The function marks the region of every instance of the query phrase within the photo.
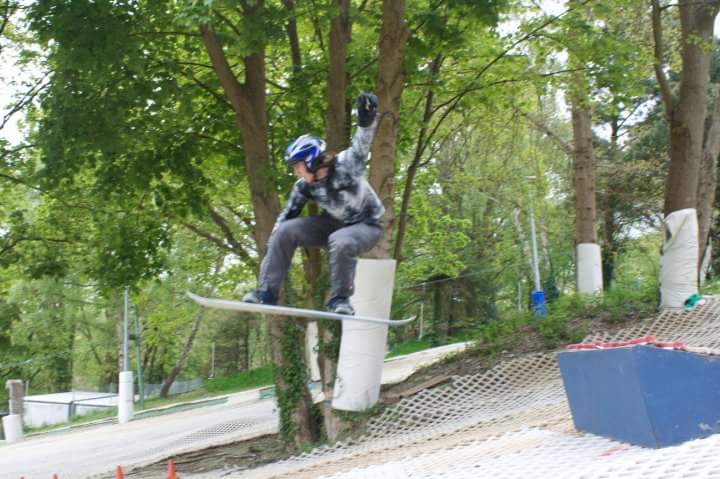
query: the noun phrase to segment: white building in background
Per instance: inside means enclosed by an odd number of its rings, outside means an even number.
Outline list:
[[[118,394],[91,392],[73,391],[60,393],[26,396],[23,401],[24,412],[23,419],[25,426],[32,427],[38,427],[66,422],[75,416],[111,409],[117,407]]]

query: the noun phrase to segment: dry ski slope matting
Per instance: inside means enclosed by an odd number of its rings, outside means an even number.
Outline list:
[[[389,408],[380,416],[371,420],[367,434],[355,440],[317,449],[293,458],[257,469],[241,471],[224,470],[223,477],[262,478],[275,477],[316,479],[321,478],[493,478],[641,478],[720,478],[720,434],[662,450],[645,449],[574,431],[560,376],[553,353],[541,353],[508,360],[481,374],[454,377],[449,386],[424,391]],[[668,311],[611,335],[591,336],[585,340],[621,341],[652,334],[659,340],[682,340],[688,346],[720,348],[720,298],[713,297],[692,311]]]

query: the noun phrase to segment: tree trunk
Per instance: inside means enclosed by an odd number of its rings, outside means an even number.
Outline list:
[[[572,113],[573,137],[573,181],[575,197],[575,232],[576,256],[576,292],[594,294],[602,292],[602,278],[601,251],[597,243],[596,222],[596,184],[595,161],[593,154],[592,121],[592,112],[589,96],[589,85],[583,71],[576,69],[572,75],[570,97]],[[571,58],[571,64],[577,67],[579,62]]]
[[[540,239],[541,248],[543,253],[542,257],[546,275],[554,275],[553,271],[552,260],[550,252],[550,243],[547,232],[547,228],[542,219],[542,216],[538,213],[537,217],[538,227],[538,235]]]
[[[206,24],[200,27],[203,42],[225,94],[232,104],[243,141],[246,169],[255,217],[255,240],[259,257],[263,257],[266,252],[266,246],[280,208],[277,195],[267,179],[272,170],[269,153],[266,108],[264,46],[243,59],[245,78],[244,83],[240,83],[231,68],[216,34]],[[293,436],[284,438],[296,447],[313,440],[312,429],[308,427],[311,419],[311,402],[304,384],[299,386],[303,391],[288,391],[289,384],[278,374],[276,378],[277,394],[294,400],[280,405],[287,411],[281,411],[281,421],[291,421],[281,424],[281,430]],[[268,324],[271,341],[271,358],[278,369],[293,367],[285,356],[294,352],[284,348],[304,350],[302,343],[292,345],[275,340],[283,337],[283,319],[270,318]],[[262,21],[260,10],[264,8],[264,2],[259,0],[251,7],[246,7],[244,14],[248,21]]]
[[[672,213],[685,209],[691,209],[697,213],[707,95],[714,21],[720,7],[720,0],[700,2],[693,0],[679,0],[679,8],[681,31],[681,62],[680,83],[677,99],[673,94],[664,70],[661,11],[659,0],[652,0],[652,19],[655,48],[655,71],[665,108],[670,131],[670,164],[666,183],[664,213],[666,218]],[[691,240],[682,244],[669,241],[669,231],[666,227],[661,264],[661,306],[666,307],[679,307],[688,295],[697,293],[698,261],[699,254],[693,242],[698,231],[680,232]],[[678,258],[695,256],[695,262],[691,266]]]
[[[595,172],[595,165],[593,156],[592,133],[592,118],[591,109],[587,95],[587,83],[582,72],[575,72],[573,76],[572,87],[574,91],[571,96],[573,135],[573,180],[575,196],[575,208],[576,214],[575,237],[576,244],[591,243],[597,243],[597,238],[595,225],[596,217]]]
[[[293,73],[291,79],[292,93],[299,93],[295,97],[295,101],[292,107],[287,108],[286,114],[295,116],[295,121],[299,130],[304,131],[309,130],[311,122],[310,118],[309,95],[306,94],[306,81],[303,74],[303,65],[300,41],[297,26],[295,7],[295,2],[292,0],[283,0],[283,4],[290,15],[286,27],[286,31],[290,48]]]
[[[255,218],[255,229],[254,233],[259,257],[264,256],[268,240],[280,209],[278,196],[267,179],[271,170],[271,166],[268,142],[266,107],[264,50],[258,51],[244,58],[245,82],[240,83],[231,69],[217,36],[206,24],[201,27],[202,38],[211,61],[225,93],[234,108],[237,123],[243,140],[245,163]]]
[[[312,413],[312,401],[308,390],[305,386],[307,378],[304,356],[305,326],[301,320],[269,317],[269,329],[271,348],[271,361],[274,365],[273,373],[280,412],[280,427],[281,433],[288,444],[298,450],[314,439],[316,430]]]
[[[602,264],[603,286],[606,290],[611,287],[614,275],[614,270],[615,256],[619,246],[615,238],[617,231],[614,210],[608,208],[603,210],[603,228],[605,239],[603,247]]]
[[[346,69],[347,48],[351,39],[350,0],[332,0],[338,11],[331,21],[329,41],[329,61],[327,85],[326,137],[328,150],[336,152],[343,150],[348,145],[348,124],[347,103],[348,77]],[[319,363],[322,389],[326,398],[332,398],[337,370],[338,349],[329,346],[335,343],[339,329],[336,324],[327,326],[321,322],[318,324],[321,349]],[[325,432],[330,443],[335,443],[349,424],[336,414],[329,402],[323,405],[323,417]],[[316,268],[317,276],[320,277],[320,268]]]
[[[182,370],[183,367],[191,349],[195,338],[205,314],[205,308],[201,308],[198,313],[193,323],[191,330],[186,339],[182,350],[175,365],[167,377],[163,382],[159,395],[163,398],[167,398],[172,385]]]
[[[286,381],[283,374],[275,374],[277,388],[283,387],[286,391],[278,397],[286,396],[292,393],[291,389],[295,388],[298,399],[293,407],[293,411],[289,418],[295,431],[294,446],[298,448],[310,441],[317,441],[321,433],[316,422],[312,420],[312,402],[306,387],[307,380],[299,384],[291,384]],[[303,267],[307,281],[303,289],[305,304],[311,308],[319,307],[316,300],[322,269],[320,252],[316,249],[303,249],[304,256]],[[304,88],[302,74],[303,65],[300,44],[296,23],[293,16],[287,25],[287,32],[292,54],[293,75],[292,80],[295,90],[301,92]],[[307,128],[308,120],[309,98],[301,93],[296,110],[298,117],[298,125],[303,129]],[[295,374],[305,375],[310,366],[306,361],[307,355],[303,355],[300,364],[295,365]],[[280,333],[285,334],[282,330],[283,325],[274,325],[271,321],[269,330],[271,337]],[[294,15],[295,6],[293,0],[283,0],[285,7]],[[308,207],[308,215],[313,216],[318,214],[318,209],[315,203],[311,203]],[[301,351],[305,351],[306,337],[298,338],[302,345]],[[286,356],[285,365],[280,371],[292,366]],[[308,328],[302,324],[303,336],[307,335]],[[271,347],[271,357],[276,357],[275,348]],[[295,346],[300,347],[300,343]]]
[[[302,61],[298,34],[297,29],[297,22],[295,18],[295,6],[293,0],[283,0],[283,4],[291,15],[286,25],[286,32],[288,36],[289,44],[291,51],[291,57],[293,66],[295,71],[299,71],[302,65]]]
[[[351,24],[349,16],[350,0],[333,0],[334,6],[338,8],[338,14],[331,19],[329,46],[329,64],[328,69],[327,92],[328,105],[326,113],[326,138],[328,150],[337,152],[345,148],[348,142],[346,98],[347,86],[346,58],[348,45],[351,38]]]
[[[670,126],[670,163],[666,187],[664,211],[665,215],[686,208],[696,208],[700,166],[703,147],[703,140],[710,61],[711,56],[708,46],[713,44],[713,24],[720,2],[698,2],[694,0],[680,0],[679,5],[681,24],[682,44],[681,49],[682,69],[677,101],[670,101],[671,108],[669,112]]]
[[[720,91],[717,91],[711,115],[711,125],[706,138],[701,163],[701,173],[699,177],[698,190],[697,210],[699,231],[699,267],[705,264],[710,264],[710,230],[714,219],[713,214],[717,182],[717,160],[720,153]],[[700,270],[700,280],[704,280],[704,272]]]
[[[520,218],[520,209],[516,207],[513,210],[512,215],[513,223],[515,227],[518,240],[522,249],[523,255],[528,263],[528,267],[529,275],[532,276],[533,272],[533,264],[531,250],[530,245],[524,231]]]
[[[540,214],[537,215],[538,227],[538,233],[543,254],[542,255],[543,263],[545,270],[543,277],[542,283],[545,294],[546,301],[548,302],[556,300],[560,295],[557,285],[557,280],[555,276],[554,271],[551,254],[550,241],[547,233],[547,229]]]
[[[377,193],[385,208],[385,230],[384,237],[368,256],[378,258],[389,258],[391,254],[391,238],[394,225],[394,197],[395,153],[399,123],[399,112],[405,76],[402,66],[404,49],[409,33],[405,23],[405,0],[383,0],[383,22],[380,35],[378,54],[378,73],[375,86],[375,92],[378,96],[379,106],[378,124],[372,148],[372,156],[370,164],[369,182]]]
[[[604,289],[609,289],[613,281],[615,256],[619,247],[619,243],[617,237],[619,230],[616,218],[615,211],[619,203],[618,196],[619,192],[609,177],[605,182],[605,190],[601,196],[603,200],[600,206],[601,215],[603,227],[602,248],[603,252],[602,259],[602,265],[603,285]],[[615,168],[615,162],[617,158],[619,133],[620,127],[619,120],[619,116],[614,115],[610,121],[611,128],[610,139],[610,143],[607,160],[608,164]]]

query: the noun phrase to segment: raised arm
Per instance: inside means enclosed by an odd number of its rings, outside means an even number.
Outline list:
[[[339,154],[337,161],[347,167],[364,167],[367,160],[377,124],[375,120],[377,109],[377,97],[371,93],[361,93],[357,100],[358,125],[352,140],[350,147]]]

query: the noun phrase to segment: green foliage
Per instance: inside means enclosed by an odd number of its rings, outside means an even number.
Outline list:
[[[627,242],[620,252],[617,261],[619,266],[615,273],[615,280],[612,286],[599,296],[585,295],[566,295],[549,306],[548,318],[538,322],[538,330],[550,344],[559,345],[566,343],[578,342],[587,334],[592,320],[598,320],[610,323],[646,318],[656,313],[658,304],[658,272],[660,241],[659,235],[649,235]]]
[[[207,380],[205,384],[205,389],[211,393],[217,393],[221,392],[226,393],[235,392],[267,385],[272,384],[272,369],[269,365],[264,367],[250,370],[232,376],[222,377],[218,377]]]
[[[627,287],[617,284],[600,296],[582,295],[567,295],[553,304],[547,318],[537,321],[538,330],[548,343],[554,345],[579,342],[588,334],[591,320],[599,320],[611,323],[646,318],[654,314],[657,310],[657,281],[650,281],[641,287]]]
[[[538,319],[536,325],[538,331],[547,344],[557,346],[563,344],[580,342],[588,333],[587,315],[592,313],[587,309],[588,301],[580,295],[569,295],[561,298],[552,304],[552,312],[547,314],[546,318]]]
[[[475,336],[482,345],[489,346],[493,349],[498,350],[502,349],[511,339],[516,334],[530,321],[530,314],[524,314],[510,315],[504,319],[493,321],[483,325],[476,331]]]
[[[38,385],[45,385],[45,392],[60,390],[71,390],[73,378],[74,348],[78,324],[82,319],[81,290],[63,282],[52,280],[37,280],[26,282],[19,282],[10,290],[8,298],[17,309],[21,320],[13,322],[11,329],[12,344],[32,359],[22,366],[22,377],[32,377],[37,378]]]
[[[657,282],[651,282],[640,288],[627,288],[617,285],[601,296],[571,294],[563,296],[549,306],[547,314],[544,318],[535,317],[528,313],[507,312],[503,314],[502,318],[484,325],[477,329],[473,336],[478,340],[478,345],[485,353],[495,354],[505,350],[523,350],[522,342],[527,341],[528,336],[534,331],[543,343],[534,347],[555,348],[582,341],[590,332],[593,325],[599,322],[610,323],[622,323],[650,317],[657,312]]]
[[[707,296],[708,295],[716,295],[720,294],[720,282],[717,277],[713,276],[706,281],[700,288],[701,295]]]
[[[380,402],[363,411],[350,411],[338,410],[334,412],[343,420],[350,423],[351,426],[362,425],[370,418],[379,415],[384,410],[386,406]]]
[[[427,338],[413,340],[406,342],[395,344],[386,356],[386,359],[409,354],[433,347],[432,341],[426,337]]]

